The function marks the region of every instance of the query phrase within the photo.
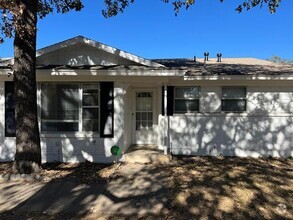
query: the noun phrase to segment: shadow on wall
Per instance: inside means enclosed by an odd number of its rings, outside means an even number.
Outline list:
[[[292,104],[288,101],[280,102],[280,94],[276,93],[273,95],[272,99],[277,101],[268,100],[266,94],[259,93],[256,97],[258,101],[254,103],[247,99],[249,108],[247,115],[241,114],[230,114],[214,113],[198,115],[181,115],[173,116],[171,123],[172,153],[178,155],[182,154],[189,155],[213,155],[236,156],[270,156],[285,157],[292,156],[293,148],[293,111]],[[261,100],[265,100],[265,103],[262,104]]]
[[[2,123],[0,123],[0,143],[1,141],[0,150],[0,162],[3,161],[11,161],[14,159],[15,153],[15,138],[10,138],[12,137],[6,138],[5,135],[5,129]]]
[[[5,137],[5,124],[4,126],[5,120],[5,100],[4,81],[0,89],[1,98],[0,96],[1,105],[0,103],[1,120],[3,123],[4,124],[0,123],[0,162],[5,161],[11,161],[14,159],[16,147],[15,149],[15,138],[11,137]]]
[[[51,130],[51,132],[47,132],[46,137],[40,137],[41,142],[42,162],[51,162],[55,161],[66,162],[81,162],[86,161],[107,163],[119,160],[116,156],[112,156],[110,149],[112,145],[117,145],[123,148],[123,129],[124,125],[123,116],[124,113],[123,100],[124,91],[118,87],[115,91],[114,106],[115,111],[114,115],[115,119],[114,128],[114,138],[100,138],[100,134],[78,134],[75,132],[66,132],[58,131],[62,126],[68,128],[68,125],[63,125],[60,127],[59,125],[47,124]],[[4,135],[4,126],[0,123],[0,140],[2,144],[0,147],[0,161],[9,161],[13,160],[15,153],[15,138],[6,138]],[[50,103],[50,99],[46,99],[47,103],[42,104],[49,107],[42,111],[39,104],[38,109],[44,119],[50,118],[49,113],[54,114],[52,109],[48,108],[51,106],[56,106],[56,103]],[[66,96],[66,102],[57,103],[61,112],[70,106],[74,106],[76,103],[76,99]],[[55,115],[56,119],[63,119],[69,117],[66,115],[59,116]],[[45,124],[40,123],[42,128]],[[53,136],[55,131],[55,137]]]
[[[124,90],[120,88],[114,88],[114,123],[114,138],[100,138],[100,134],[92,134],[88,133],[74,135],[74,133],[71,134],[58,132],[60,137],[51,137],[41,138],[42,144],[42,154],[43,162],[50,162],[54,161],[67,162],[81,162],[88,161],[92,162],[109,163],[114,161],[118,161],[121,157],[117,157],[112,155],[110,150],[113,145],[117,145],[124,149],[123,142],[123,132],[124,122],[123,118],[124,114],[124,106],[123,102]],[[109,129],[109,125],[105,125],[104,128]],[[67,102],[75,102],[71,100],[73,99],[68,99]],[[105,123],[110,123],[107,119]],[[61,108],[64,105],[60,105]]]
[[[97,65],[108,66],[120,64],[121,65],[128,65],[135,64],[135,62],[129,60],[119,56],[124,56],[123,52],[117,49],[111,51],[111,53],[104,51],[104,48],[96,48],[80,43],[73,45],[64,45],[62,49],[44,54],[38,57],[37,58],[37,65],[48,65],[52,64],[59,65],[82,66],[93,66]]]

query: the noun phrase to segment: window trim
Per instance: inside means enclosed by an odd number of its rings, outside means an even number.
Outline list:
[[[201,87],[199,86],[174,86],[174,91],[173,89],[174,94],[173,101],[173,110],[174,114],[186,114],[199,113],[200,111],[200,107],[201,91]],[[186,100],[184,101],[189,100],[194,101],[198,100],[198,110],[188,112],[187,110],[187,112],[183,111],[176,111],[176,104],[175,106],[176,100]],[[199,93],[198,94],[198,98],[176,98],[176,90],[177,88],[181,88],[185,89],[184,88],[188,89],[193,88],[198,88]]]
[[[221,112],[226,113],[243,113],[247,112],[247,87],[245,86],[225,86],[221,88]],[[223,107],[223,100],[244,100],[245,102],[245,110],[241,111],[232,111],[224,110]],[[224,98],[223,95],[223,89],[238,89],[236,88],[240,89],[240,88],[245,90],[245,97],[243,98]]]

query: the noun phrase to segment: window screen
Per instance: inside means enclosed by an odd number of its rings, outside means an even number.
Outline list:
[[[59,84],[43,83],[41,86],[41,131],[78,131],[79,127],[79,84]]]
[[[177,113],[184,113],[195,112],[199,111],[199,101],[200,91],[199,87],[175,87],[174,90],[174,112]]]
[[[244,87],[232,87],[228,88],[222,88],[222,111],[227,112],[242,112],[246,111],[246,88]]]

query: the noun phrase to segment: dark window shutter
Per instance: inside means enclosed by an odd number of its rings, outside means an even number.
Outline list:
[[[114,83],[112,82],[101,82],[100,85],[100,103],[101,107],[100,112],[100,137],[106,138],[107,137],[109,138],[114,137]]]
[[[6,81],[5,84],[5,136],[8,137],[15,137],[16,132],[15,121],[15,109],[14,90],[14,83],[11,81]]]
[[[162,86],[162,97],[161,95],[162,101],[162,107],[161,105],[162,111],[162,116],[166,115],[165,114],[165,99],[164,92],[165,94],[164,86]]]
[[[171,116],[173,115],[174,103],[174,86],[168,86],[167,89],[167,116]]]

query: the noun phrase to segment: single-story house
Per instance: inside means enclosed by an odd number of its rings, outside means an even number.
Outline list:
[[[155,145],[166,154],[181,155],[200,155],[249,156],[269,156],[284,157],[293,156],[293,66],[273,63],[268,61],[251,58],[228,58],[222,57],[221,61],[213,58],[197,59],[165,59],[149,60],[86,38],[80,36],[37,50],[37,78],[38,86],[37,93],[39,126],[41,138],[42,158],[43,162],[50,161],[81,162],[85,160],[107,163],[117,159],[110,150],[113,145],[118,145],[124,153],[131,144],[146,144]],[[0,161],[14,160],[15,138],[13,85],[10,66],[14,59],[1,59],[0,67]]]

